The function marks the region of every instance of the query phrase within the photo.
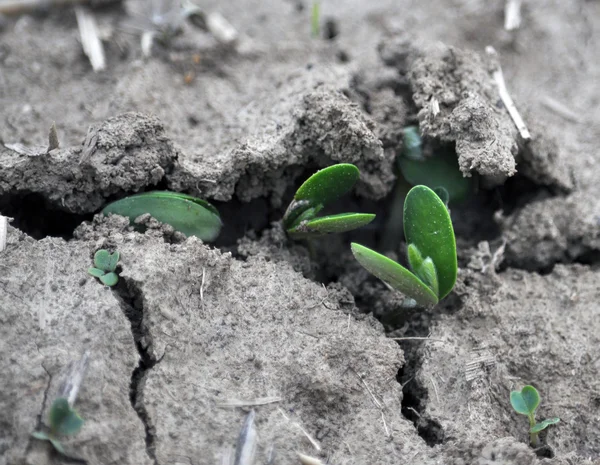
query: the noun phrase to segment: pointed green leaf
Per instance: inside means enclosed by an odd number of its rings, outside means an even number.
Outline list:
[[[424,185],[431,188],[436,188],[441,187],[445,189],[451,201],[459,201],[463,200],[469,196],[473,189],[473,177],[464,177],[458,166],[458,161],[456,155],[451,152],[442,152],[421,160],[416,160],[403,157],[398,157],[397,162],[403,176],[411,185]]]
[[[434,264],[430,257],[427,257],[422,263],[416,274],[433,292],[436,296],[439,295],[439,286],[436,269]]]
[[[76,434],[80,430],[84,423],[84,420],[72,409],[70,409],[69,414],[63,421],[60,425],[56,432],[59,435],[63,435],[67,436]]]
[[[106,272],[103,270],[97,268],[91,267],[89,268],[88,269],[88,273],[93,276],[99,278],[103,276]]]
[[[115,272],[111,272],[104,275],[99,278],[102,283],[107,286],[111,287],[117,284],[118,280],[118,276]]]
[[[346,213],[343,214],[331,215],[301,222],[297,227],[287,230],[291,237],[296,238],[325,235],[326,234],[347,232],[361,227],[371,222],[375,218],[374,214]]]
[[[215,240],[219,235],[222,225],[220,217],[215,207],[203,200],[188,195],[170,192],[150,192],[127,197],[112,203],[105,207],[102,212],[106,215],[110,213],[128,217],[132,223],[138,216],[148,213],[157,220],[170,225],[176,230],[190,236],[196,236],[207,242]]]
[[[66,456],[67,455],[63,446],[61,442],[57,439],[53,438],[49,438],[49,440],[57,452],[61,454]]]
[[[311,208],[311,203],[307,200],[299,200],[301,201],[292,200],[287,209],[284,215],[283,220],[284,226],[286,230],[292,227],[298,223],[297,219],[308,209]]]
[[[530,433],[536,434],[542,431],[551,425],[557,424],[560,420],[558,417],[553,417],[555,418],[550,418],[542,421],[542,422],[536,424],[532,427],[530,429]]]
[[[49,418],[50,428],[53,435],[57,434],[57,432],[62,424],[69,415],[71,410],[67,399],[63,398],[57,398],[53,403],[50,409],[49,414]]]
[[[309,221],[315,218],[316,214],[323,208],[323,205],[318,205],[315,207],[311,207],[307,209],[299,215],[291,225],[290,227],[286,228],[288,232],[293,229],[300,225],[304,221]]]
[[[110,255],[109,262],[109,269],[106,271],[114,272],[116,269],[118,262],[120,258],[120,253],[116,250],[114,253]]]
[[[351,246],[353,254],[359,263],[372,274],[386,282],[393,287],[413,299],[419,304],[425,306],[433,305],[438,302],[438,298],[427,285],[411,272],[394,261],[368,248],[356,243],[352,243]]]
[[[414,186],[407,195],[404,207],[404,230],[407,243],[415,245],[423,257],[430,257],[434,263],[437,273],[439,288],[439,299],[443,298],[450,293],[456,281],[457,275],[457,264],[456,245],[453,227],[448,210],[437,194],[427,186]]]
[[[32,436],[37,439],[42,440],[49,440],[49,437],[47,433],[40,431],[38,431],[31,433],[31,437]]]
[[[420,269],[424,259],[421,254],[417,247],[413,244],[409,244],[407,249],[407,253],[409,265],[411,271],[416,274],[418,269]]]
[[[112,271],[108,268],[110,267],[110,254],[107,250],[101,249],[96,252],[94,256],[94,261],[95,267],[101,270],[108,271]]]
[[[337,164],[321,170],[312,175],[297,191],[295,195],[294,200],[298,201],[303,200],[308,200],[312,206],[320,204],[326,205],[338,199],[351,190],[360,177],[360,173],[357,167],[351,164]]]
[[[512,391],[510,394],[510,401],[513,408],[517,413],[525,415],[530,415],[534,414],[540,402],[539,392],[532,386],[526,384],[521,391]]]

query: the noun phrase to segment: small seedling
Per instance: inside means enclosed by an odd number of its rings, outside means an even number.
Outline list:
[[[129,218],[132,224],[138,216],[149,214],[158,221],[171,225],[175,230],[181,232],[187,236],[195,236],[206,242],[213,241],[219,236],[222,224],[218,211],[213,205],[203,200],[184,194],[166,191],[156,191],[130,196],[114,202],[108,205],[101,212],[106,215],[110,213],[121,215]]]
[[[116,268],[121,254],[117,251],[111,254],[106,250],[102,249],[96,252],[94,258],[94,263],[95,267],[91,267],[88,269],[88,273],[93,276],[100,279],[103,284],[110,287],[116,285],[118,281],[118,276],[116,272]]]
[[[537,447],[538,441],[538,434],[549,426],[557,423],[561,420],[556,417],[544,420],[539,423],[536,422],[535,413],[540,403],[540,397],[536,388],[530,385],[525,385],[521,391],[512,391],[510,394],[510,402],[514,410],[518,413],[528,417],[530,429],[529,428],[530,443],[532,447]]]
[[[422,306],[433,305],[450,293],[456,281],[457,273],[457,261],[455,237],[449,213],[444,203],[436,193],[428,187],[420,185],[412,188],[406,196],[403,218],[405,236],[408,246],[408,260],[410,271],[394,261],[360,244],[352,243],[351,248],[355,257],[364,268],[394,288],[402,292]]]
[[[338,199],[351,190],[359,178],[360,173],[357,167],[351,164],[337,164],[321,170],[310,177],[297,191],[284,216],[283,221],[286,230],[289,236],[296,239],[311,238],[332,233],[341,233],[356,229],[369,223],[375,218],[375,214],[347,213],[317,217],[317,213],[323,209],[325,205]]]
[[[49,425],[49,432],[39,431],[33,432],[32,436],[38,439],[49,441],[59,454],[67,455],[63,446],[59,438],[62,436],[70,436],[75,434],[80,430],[83,425],[84,421],[69,404],[67,399],[63,398],[57,398],[53,403],[50,409],[48,417]]]
[[[313,0],[311,15],[311,33],[313,38],[318,38],[320,34],[320,0]]]

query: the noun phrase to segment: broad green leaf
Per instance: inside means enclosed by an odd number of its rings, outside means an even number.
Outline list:
[[[96,252],[94,256],[94,263],[96,268],[106,271],[112,271],[109,269],[110,265],[110,259],[111,255],[107,250],[101,249]]]
[[[107,286],[111,287],[117,284],[118,280],[118,276],[115,272],[111,272],[104,275],[99,278],[102,283]]]
[[[422,263],[416,274],[433,292],[436,296],[439,295],[439,286],[436,269],[434,264],[430,257],[427,257]]]
[[[103,276],[106,272],[103,270],[97,268],[91,267],[89,268],[88,269],[88,273],[93,276],[99,278]]]
[[[557,424],[560,420],[558,417],[553,417],[555,418],[546,419],[530,428],[530,433],[536,434],[542,431],[551,425]]]
[[[63,455],[67,456],[67,455],[63,446],[61,442],[57,439],[53,438],[49,438],[49,440],[57,452],[58,452]]]
[[[187,195],[170,192],[150,192],[127,197],[112,203],[105,207],[102,212],[106,215],[112,213],[128,217],[132,223],[138,216],[148,213],[157,220],[170,225],[176,230],[190,236],[196,236],[206,242],[214,241],[219,235],[222,225],[220,217],[215,207],[205,201]]]
[[[326,216],[302,222],[297,226],[287,231],[291,237],[298,238],[323,235],[333,233],[341,233],[353,230],[361,227],[371,222],[375,218],[375,214],[347,213]]]
[[[31,433],[31,437],[32,436],[37,439],[42,440],[49,440],[49,437],[47,433],[39,431],[38,431]]]
[[[357,167],[351,164],[337,164],[321,170],[312,175],[297,191],[294,198],[295,201],[308,200],[312,206],[321,204],[325,205],[334,201],[350,191],[359,179],[360,173]]]
[[[110,255],[109,264],[109,269],[106,271],[114,272],[116,269],[118,262],[120,258],[120,253],[116,250],[114,253]]]
[[[450,293],[456,281],[457,275],[457,264],[456,245],[453,227],[449,213],[445,205],[435,192],[426,186],[415,186],[408,192],[404,206],[404,230],[407,243],[415,245],[423,257],[430,257],[434,263],[437,273],[439,288],[439,299],[443,298]]]
[[[412,272],[415,273],[420,269],[424,259],[421,254],[417,247],[413,244],[409,244],[407,250],[407,254],[408,258],[409,266]]]
[[[355,257],[360,264],[371,273],[414,300],[419,304],[425,306],[433,305],[438,302],[438,298],[427,285],[411,272],[394,261],[368,248],[356,243],[351,244],[352,251]]]
[[[419,161],[403,157],[398,157],[397,162],[403,176],[411,185],[424,185],[433,189],[440,187],[444,188],[448,194],[450,201],[459,201],[463,200],[469,196],[473,189],[472,185],[473,181],[473,177],[464,177],[458,166],[456,155],[451,152],[443,152]]]
[[[72,409],[70,409],[69,414],[63,421],[60,425],[57,431],[57,435],[63,435],[67,436],[76,434],[80,430],[84,423],[84,420]]]
[[[410,160],[419,161],[425,160],[422,154],[422,143],[420,134],[417,126],[408,126],[403,129],[403,148],[401,156]]]
[[[49,414],[49,419],[50,427],[52,435],[56,435],[60,429],[63,422],[69,417],[71,410],[67,399],[63,398],[57,398],[53,403],[50,409]]]
[[[318,205],[315,207],[311,207],[307,209],[299,215],[291,225],[291,226],[286,228],[288,231],[298,226],[304,221],[309,221],[315,218],[316,214],[323,208],[323,205]]]
[[[534,414],[540,402],[539,392],[532,386],[526,384],[521,391],[512,391],[510,394],[510,401],[513,408],[517,413],[525,415],[530,415]]]

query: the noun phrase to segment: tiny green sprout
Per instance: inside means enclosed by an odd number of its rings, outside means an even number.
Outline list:
[[[313,0],[311,15],[311,33],[313,38],[319,37],[320,33],[320,0]]]
[[[351,243],[352,252],[359,263],[371,273],[423,306],[435,305],[453,289],[457,276],[457,261],[455,237],[449,213],[442,199],[431,189],[422,185],[411,188],[407,195],[404,206],[404,231],[408,247],[408,262],[410,271],[394,261],[368,248],[356,243]]]
[[[297,239],[308,239],[326,234],[347,232],[363,226],[369,223],[375,218],[375,214],[345,213],[320,217],[316,216],[326,205],[338,199],[350,191],[358,180],[360,175],[358,168],[351,164],[337,164],[321,170],[313,175],[298,189],[283,218],[284,226],[290,237]]]
[[[95,267],[91,267],[88,269],[88,273],[93,276],[100,279],[101,282],[105,285],[111,287],[117,284],[118,280],[118,276],[116,272],[117,265],[120,258],[120,253],[117,251],[111,254],[106,250],[102,249],[96,252],[94,256],[94,263]]]
[[[129,218],[132,224],[138,216],[149,214],[159,222],[171,225],[175,230],[181,232],[187,236],[195,236],[206,242],[214,241],[219,235],[222,225],[219,213],[215,207],[206,201],[184,194],[166,191],[154,191],[130,196],[116,201],[106,206],[101,212],[106,215],[110,213],[121,215]]]
[[[67,399],[63,398],[57,398],[53,403],[50,409],[48,417],[49,427],[49,431],[37,431],[32,433],[32,436],[41,440],[46,440],[50,442],[57,452],[63,455],[67,455],[63,446],[59,438],[62,436],[70,436],[75,434],[80,430],[83,425],[84,421],[69,404]]]
[[[518,413],[528,417],[530,429],[529,428],[530,441],[531,447],[537,447],[538,441],[538,434],[549,426],[557,423],[561,420],[556,417],[550,418],[537,423],[535,417],[535,413],[540,403],[540,397],[536,388],[530,385],[525,385],[521,391],[511,391],[510,396],[510,402],[514,410]]]

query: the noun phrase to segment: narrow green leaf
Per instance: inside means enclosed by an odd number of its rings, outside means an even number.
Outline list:
[[[103,276],[106,272],[103,270],[97,268],[91,267],[89,268],[88,269],[88,273],[93,276],[99,278]]]
[[[521,391],[512,391],[510,394],[510,401],[513,408],[518,414],[529,415],[534,414],[540,402],[539,392],[532,386],[526,384]]]
[[[337,164],[321,170],[312,175],[297,191],[295,195],[294,200],[298,201],[303,200],[308,200],[312,206],[321,204],[325,205],[338,199],[351,190],[360,177],[360,173],[357,167],[351,164]]]
[[[530,429],[530,433],[536,434],[542,431],[551,425],[557,424],[560,420],[558,417],[553,417],[555,418],[550,418],[542,421],[542,422],[536,424],[532,427]]]
[[[283,220],[284,225],[285,229],[288,229],[293,226],[298,222],[296,221],[307,209],[311,208],[311,203],[307,200],[299,200],[301,201],[292,200],[287,209],[284,215]]]
[[[206,242],[214,241],[219,235],[222,225],[221,220],[215,207],[205,201],[183,194],[168,192],[150,192],[127,197],[110,204],[102,210],[105,215],[112,213],[128,217],[132,223],[138,216],[148,213],[157,220],[170,225],[176,230],[190,236],[196,236]]]
[[[291,237],[296,238],[325,235],[326,234],[347,232],[361,227],[371,222],[375,218],[375,214],[346,213],[327,216],[301,222],[297,227],[287,230]]]
[[[407,253],[409,265],[411,271],[416,274],[418,269],[420,269],[424,259],[417,247],[413,244],[408,244]]]
[[[49,438],[49,440],[57,452],[63,455],[67,456],[67,455],[63,446],[61,442],[57,439],[53,438]]]
[[[94,261],[95,267],[101,270],[108,271],[112,271],[108,268],[110,267],[110,254],[107,250],[101,249],[96,252],[94,256]]]
[[[353,254],[359,263],[372,274],[386,282],[393,287],[413,299],[419,304],[425,306],[433,305],[438,302],[438,298],[427,285],[411,272],[394,261],[368,248],[356,243],[352,243],[351,246]]]
[[[118,280],[118,276],[115,272],[111,272],[104,275],[99,278],[102,283],[107,286],[111,287],[117,284]]]
[[[109,269],[106,271],[114,272],[116,269],[118,262],[120,258],[120,253],[116,250],[114,253],[110,255],[109,262]]]
[[[426,186],[414,186],[407,195],[404,207],[404,230],[407,243],[415,245],[423,257],[430,257],[434,263],[437,273],[439,288],[439,299],[443,298],[450,293],[456,281],[457,275],[457,261],[455,237],[451,219],[447,208],[435,192]]]
[[[312,10],[311,17],[311,30],[313,38],[319,37],[320,27],[320,4],[319,0],[313,0]]]
[[[411,185],[424,185],[431,188],[436,188],[441,187],[445,189],[451,201],[461,201],[467,198],[473,190],[473,177],[464,177],[459,168],[456,155],[451,152],[441,152],[430,157],[417,160],[404,157],[398,157],[397,162],[403,176]]]
[[[433,292],[437,297],[439,294],[439,286],[436,269],[434,264],[430,257],[427,257],[422,263],[416,274]]]
[[[67,436],[76,434],[80,430],[84,423],[84,420],[72,409],[70,409],[69,414],[63,421],[60,425],[57,431],[57,435],[63,435]]]
[[[49,419],[50,427],[52,435],[56,435],[61,425],[69,415],[71,410],[67,399],[63,398],[57,398],[53,403],[50,409],[49,414]]]
[[[32,436],[37,439],[42,440],[49,440],[49,437],[47,433],[40,431],[35,431],[37,432],[32,432],[31,435]]]
[[[290,227],[286,228],[288,232],[293,229],[300,225],[304,221],[309,221],[315,218],[316,214],[323,208],[323,205],[318,205],[315,207],[311,207],[302,212],[291,225]]]

